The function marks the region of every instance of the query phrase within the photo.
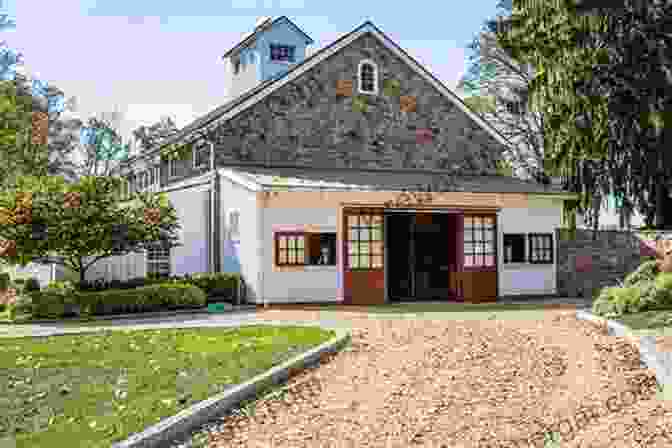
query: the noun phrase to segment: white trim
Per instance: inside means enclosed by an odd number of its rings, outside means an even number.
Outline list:
[[[409,57],[395,44],[390,41],[370,24],[366,24],[336,45],[319,50],[319,54],[301,65],[291,73],[256,93],[205,126],[206,129],[216,127],[221,123],[227,121],[246,109],[256,104],[285,85],[292,82],[317,65],[346,47],[366,33],[370,33],[380,41],[382,45],[391,51],[400,58],[428,82],[489,133],[494,138],[508,149],[513,145],[491,125],[465,105],[459,97],[439,81],[434,78],[429,71],[418,64]],[[184,137],[186,142],[197,137],[193,134]]]
[[[235,241],[240,241],[240,233],[241,235],[240,223],[241,213],[239,208],[228,208],[225,216],[226,220],[226,232],[225,239]],[[234,235],[231,234],[231,217],[234,213],[237,214],[237,221],[236,234]]]
[[[368,95],[377,95],[379,92],[379,72],[377,64],[373,61],[369,59],[365,59],[360,61],[357,68],[357,75],[358,93]],[[374,83],[374,87],[373,91],[366,91],[362,90],[362,84],[361,69],[364,64],[372,65],[373,71]]]
[[[246,188],[251,191],[258,192],[262,191],[261,185],[259,183],[252,181],[246,179],[239,174],[229,169],[222,168],[218,171],[220,175],[224,177],[230,181],[236,184]]]
[[[192,145],[192,168],[196,169],[208,166],[210,163],[210,154],[208,154],[208,160],[207,160],[199,165],[196,164],[196,156],[199,150],[202,151],[206,149],[210,150],[210,146],[211,145],[198,147],[197,145]]]

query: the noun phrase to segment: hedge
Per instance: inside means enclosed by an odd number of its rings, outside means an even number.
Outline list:
[[[102,315],[126,313],[155,311],[169,309],[203,307],[206,303],[206,297],[203,291],[192,285],[176,283],[163,283],[165,284],[145,286],[132,289],[113,289],[95,292],[86,292],[78,291],[68,285],[53,284],[49,287],[31,294],[32,302],[32,313],[34,318],[58,318],[79,313],[83,315]]]

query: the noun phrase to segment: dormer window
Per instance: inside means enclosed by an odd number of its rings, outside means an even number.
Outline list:
[[[286,45],[279,45],[271,44],[270,47],[271,57],[271,61],[278,62],[295,62],[295,47]]]
[[[378,70],[376,64],[369,60],[365,60],[360,62],[358,69],[358,87],[359,93],[370,94],[378,94]]]

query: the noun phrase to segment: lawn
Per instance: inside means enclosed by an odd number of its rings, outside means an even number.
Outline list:
[[[116,330],[46,337],[1,339],[0,351],[0,440],[14,433],[17,447],[106,447],[190,406],[268,369],[333,337],[334,333],[316,328],[296,327],[247,326],[234,329],[213,328],[146,330]]]

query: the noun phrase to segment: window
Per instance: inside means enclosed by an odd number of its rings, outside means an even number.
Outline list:
[[[295,47],[286,45],[280,45],[270,44],[271,61],[294,62],[294,57]]]
[[[346,261],[348,269],[378,269],[383,267],[383,225],[382,227],[383,216],[378,214],[363,214],[359,215],[347,215],[347,254]]]
[[[525,234],[506,234],[503,236],[504,244],[504,263],[523,263],[526,261],[525,246]]]
[[[529,248],[529,259],[530,263],[545,264],[553,264],[553,238],[552,234],[528,234]]]
[[[309,233],[305,236],[307,240],[308,262],[309,265],[327,265],[336,266],[336,233]]]
[[[275,243],[276,265],[281,266],[293,265],[295,266],[299,265],[336,266],[336,233],[279,232],[275,234]]]
[[[239,222],[240,216],[240,212],[235,210],[229,212],[229,225],[228,223],[229,240],[239,240],[240,236]]]
[[[236,58],[233,62],[233,72],[234,74],[238,74],[240,71],[241,63],[239,58]]]
[[[280,266],[295,265],[305,265],[305,235],[302,233],[276,233],[276,265]]]
[[[169,159],[168,162],[168,177],[171,178],[176,177],[180,174],[178,169],[179,167],[178,160],[173,160]]]
[[[194,146],[193,151],[193,167],[198,168],[205,167],[209,165],[209,154],[210,156],[209,146],[205,145],[198,147]]]
[[[507,101],[506,100],[505,105],[507,112],[513,115],[520,115],[523,113],[524,109],[523,104],[519,101],[514,101],[516,100],[512,101]]]
[[[375,94],[378,92],[378,75],[376,65],[371,61],[368,60],[360,62],[358,70],[359,91],[360,93]]]
[[[147,275],[166,276],[170,276],[170,248],[162,242],[155,242],[147,248],[147,254],[146,265]]]
[[[464,216],[464,267],[495,267],[495,220],[494,216]]]

